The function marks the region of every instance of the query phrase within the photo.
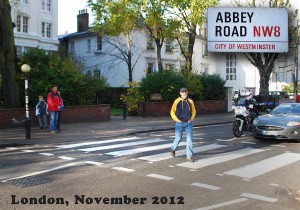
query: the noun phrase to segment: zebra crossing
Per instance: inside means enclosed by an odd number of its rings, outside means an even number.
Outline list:
[[[170,155],[170,148],[172,141],[167,139],[162,136],[158,136],[142,137],[135,136],[128,137],[95,141],[91,141],[79,143],[69,144],[52,145],[52,147],[48,147],[35,149],[34,148],[21,150],[22,152],[30,154],[35,153],[46,158],[59,159],[69,162],[74,161],[83,161],[87,164],[96,166],[105,165],[105,161],[118,157],[133,158],[141,161],[158,162],[173,159]],[[228,143],[225,138],[222,142],[216,140],[216,142],[196,142],[194,145],[194,153],[200,155],[215,150],[220,151],[190,163],[184,158],[175,158],[176,162],[175,167],[185,168],[189,170],[195,170],[220,164],[227,162],[238,160],[261,153],[267,153],[272,149],[262,149],[253,147],[245,144],[245,148],[233,149],[234,145],[230,144],[235,139],[228,139]],[[218,174],[245,178],[254,178],[297,162],[300,160],[300,154],[291,152],[277,155],[243,166],[237,168],[233,168],[226,171],[222,171]],[[176,157],[185,157],[186,151],[185,142],[181,142],[176,153]],[[9,148],[6,150],[11,151],[18,148]],[[229,147],[231,151],[227,151]]]

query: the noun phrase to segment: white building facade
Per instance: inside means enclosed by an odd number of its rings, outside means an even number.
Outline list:
[[[87,25],[84,31],[80,30],[74,33],[66,35],[59,40],[64,42],[67,52],[79,60],[84,65],[84,72],[89,72],[96,76],[103,76],[107,78],[108,82],[111,87],[124,87],[129,78],[127,63],[123,60],[119,49],[125,50],[127,42],[126,38],[121,36],[117,37],[101,37],[97,34],[89,31]],[[219,74],[226,82],[225,86],[230,90],[229,95],[238,90],[242,93],[246,91],[250,91],[255,95],[259,93],[259,83],[260,77],[257,68],[250,63],[242,53],[211,53],[207,52],[207,47],[206,30],[200,29],[194,46],[193,69],[196,73]],[[158,71],[156,49],[156,43],[151,39],[147,30],[136,30],[129,37],[132,42],[132,65],[134,65],[133,76],[133,81],[140,81],[147,73],[151,72]],[[164,70],[180,70],[185,61],[181,53],[177,41],[166,39],[163,44],[161,53],[163,66]],[[283,82],[288,83],[292,83],[292,78],[290,70],[293,62],[288,55],[282,54],[275,66],[278,70],[277,75],[279,78],[279,70],[278,65],[283,65],[286,67],[280,71],[281,77],[274,81],[274,72],[270,80],[270,90],[281,90]],[[77,16],[78,22],[82,22],[79,18],[88,18],[84,11],[80,11],[82,12]],[[85,20],[85,24],[89,23]],[[284,75],[281,71],[285,71]]]
[[[47,51],[58,51],[58,45],[59,43],[57,35],[58,31],[58,0],[11,0],[11,13],[12,21],[15,25],[14,29],[14,33],[15,43],[18,55],[29,50],[31,48],[38,48]]]

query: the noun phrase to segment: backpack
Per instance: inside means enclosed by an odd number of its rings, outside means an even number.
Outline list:
[[[39,113],[42,115],[46,114],[46,109],[47,107],[45,102],[43,101],[41,101],[39,105]]]

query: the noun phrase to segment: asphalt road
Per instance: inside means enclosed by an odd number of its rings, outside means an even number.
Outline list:
[[[255,209],[270,210],[289,210],[300,209],[299,195],[300,183],[300,143],[293,142],[256,140],[247,132],[240,138],[233,138],[230,124],[220,124],[222,125],[208,126],[194,129],[194,148],[196,161],[192,163],[186,161],[184,142],[178,149],[176,158],[171,158],[169,152],[170,145],[174,137],[174,131],[164,131],[152,133],[143,133],[133,136],[127,136],[97,140],[88,140],[74,143],[38,145],[0,149],[0,209],[149,209],[180,209],[185,210],[192,209],[251,210]]]

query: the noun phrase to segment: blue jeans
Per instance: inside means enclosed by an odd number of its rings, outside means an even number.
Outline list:
[[[185,129],[187,139],[186,146],[186,154],[187,158],[191,158],[193,155],[193,126],[192,122],[176,122],[175,127],[175,138],[171,147],[171,151],[175,151],[178,145],[181,142],[182,138],[183,132]]]
[[[50,131],[55,131],[57,130],[58,116],[59,112],[55,111],[50,111]]]

